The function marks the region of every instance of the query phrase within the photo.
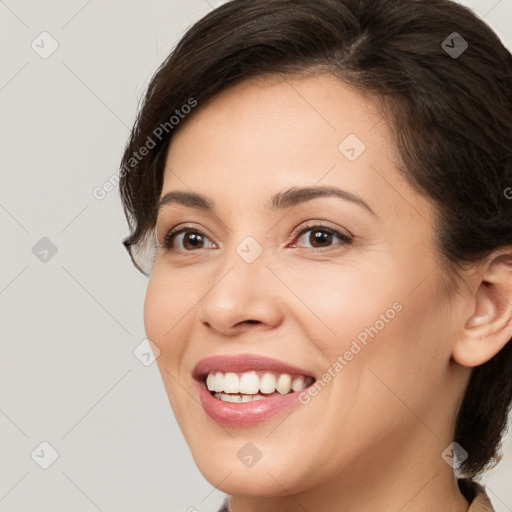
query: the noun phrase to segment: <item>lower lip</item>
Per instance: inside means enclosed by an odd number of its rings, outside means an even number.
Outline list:
[[[204,383],[198,381],[199,391],[199,396],[205,412],[215,421],[219,424],[227,426],[237,426],[242,427],[251,426],[267,420],[271,418],[280,412],[293,406],[299,403],[299,392],[295,392],[280,396],[276,396],[250,402],[235,403],[225,402],[212,396],[210,392],[206,387]]]

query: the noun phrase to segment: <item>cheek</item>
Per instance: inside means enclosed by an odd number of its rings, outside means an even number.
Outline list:
[[[147,337],[159,345],[159,349],[162,346],[158,342],[165,331],[166,326],[169,327],[168,321],[170,320],[166,311],[166,305],[167,299],[161,288],[158,284],[158,280],[152,275],[148,285],[144,302],[144,324]]]
[[[369,336],[367,330],[374,326],[380,331],[397,316],[399,293],[381,278],[383,273],[377,269],[362,268],[354,264],[347,263],[339,266],[316,264],[314,271],[296,268],[293,290],[303,305],[291,298],[290,304],[297,304],[294,309],[300,316],[300,321],[313,339],[335,357],[350,346],[352,340],[358,338],[363,340]]]
[[[157,345],[161,351],[163,358],[171,351],[174,355],[181,350],[187,337],[184,333],[189,330],[188,315],[198,297],[188,297],[190,287],[184,286],[177,281],[160,275],[156,272],[152,274],[148,285],[144,302],[144,324],[147,337]]]
[[[421,378],[430,380],[444,370],[450,357],[449,305],[446,297],[437,286],[438,276],[433,275],[419,286],[417,273],[388,261],[380,265],[362,267],[354,261],[337,267],[316,264],[315,272],[293,269],[295,276],[293,291],[302,302],[290,301],[297,304],[292,310],[311,341],[319,347],[325,356],[324,361],[326,371],[338,360],[338,356],[345,356],[341,365],[336,365],[339,371],[350,365],[350,374],[365,372],[369,367],[381,372],[389,383],[407,395]],[[293,277],[290,269],[289,279]]]
[[[191,310],[198,297],[187,297],[189,287],[180,285],[175,278],[171,280],[154,272],[150,279],[146,293],[144,304],[144,323],[146,335],[160,350],[160,354],[156,361],[172,408],[179,421],[188,416],[183,411],[190,406],[190,395],[179,382],[184,382],[191,378],[182,364],[191,328],[190,320],[193,314]]]
[[[374,406],[377,410],[384,404],[398,416],[403,406],[401,400],[422,417],[427,417],[429,408],[442,389],[451,353],[450,307],[449,300],[436,286],[436,276],[431,276],[432,281],[426,281],[412,292],[396,290],[390,297],[390,301],[396,299],[394,311],[377,311],[377,318],[383,312],[382,323],[369,319],[373,327],[366,326],[364,331],[366,343],[358,355],[354,357],[351,367],[345,376],[357,374],[365,376],[366,385],[361,387],[361,393],[365,395],[365,399],[371,395],[375,401]]]

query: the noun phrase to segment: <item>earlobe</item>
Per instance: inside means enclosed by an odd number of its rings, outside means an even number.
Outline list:
[[[497,354],[512,338],[512,248],[506,248],[493,253],[482,266],[479,273],[480,277],[473,301],[474,309],[463,328],[463,334],[454,344],[452,356],[454,361],[463,366],[474,367],[485,363]]]

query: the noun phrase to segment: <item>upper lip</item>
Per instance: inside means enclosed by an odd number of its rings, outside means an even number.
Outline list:
[[[314,377],[309,371],[287,363],[272,358],[251,354],[241,354],[232,356],[228,355],[223,355],[211,356],[203,359],[196,364],[192,373],[194,378],[200,380],[209,373],[218,372],[239,372],[241,373],[253,370],[257,371],[266,370],[273,371],[280,374],[285,373],[296,375],[302,375],[308,377]]]

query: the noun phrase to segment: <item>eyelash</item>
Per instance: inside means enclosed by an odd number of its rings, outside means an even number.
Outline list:
[[[335,229],[324,225],[312,223],[306,223],[300,230],[292,234],[294,240],[301,237],[306,232],[315,230],[319,231],[323,231],[336,236],[341,240],[340,244],[349,245],[354,242],[350,236]],[[172,248],[173,241],[179,234],[189,232],[201,235],[207,237],[199,230],[191,226],[183,226],[176,229],[171,229],[164,237],[161,247],[169,251],[176,251],[177,249]],[[331,250],[336,247],[318,248],[311,247],[306,249],[312,249],[317,251],[315,252],[323,252]],[[179,249],[178,251],[185,252],[195,252],[191,251],[183,250]]]

